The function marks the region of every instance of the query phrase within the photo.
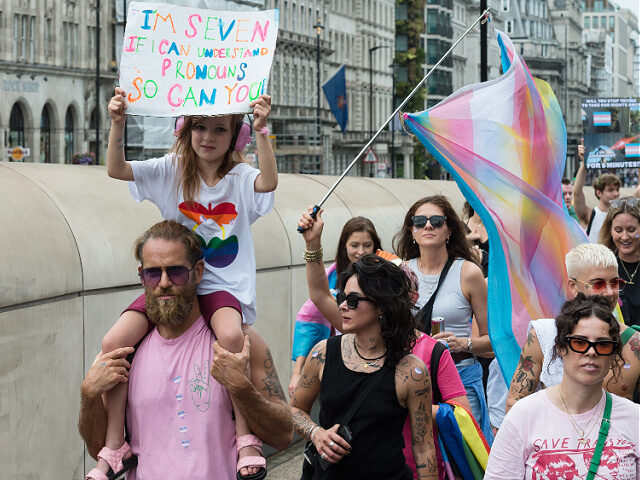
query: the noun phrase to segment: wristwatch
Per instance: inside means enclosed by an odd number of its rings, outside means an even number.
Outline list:
[[[467,352],[472,352],[472,350],[473,346],[471,337],[468,337],[467,340]]]

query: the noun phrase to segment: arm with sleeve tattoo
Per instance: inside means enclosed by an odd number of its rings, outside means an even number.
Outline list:
[[[435,447],[433,442],[432,409],[432,396],[430,378],[425,364],[414,355],[403,358],[396,369],[396,386],[399,378],[404,378],[408,381],[400,383],[401,388],[405,388],[406,404],[411,422],[412,436],[412,450],[415,460],[418,479],[437,479],[438,477]]]
[[[251,344],[249,361],[251,381],[244,375],[231,375],[226,372],[214,372],[217,363],[223,362],[217,367],[224,368],[224,361],[241,360],[242,352],[238,354],[223,351],[224,358],[215,359],[211,372],[215,379],[227,388],[241,414],[245,417],[252,432],[263,441],[279,450],[285,449],[293,439],[292,417],[286,402],[285,394],[279,381],[271,353],[267,345],[254,328],[248,328],[247,333]]]
[[[534,328],[532,326],[526,341],[522,349],[520,359],[510,385],[505,409],[507,413],[517,401],[535,392],[539,381],[543,363],[543,354]]]
[[[320,383],[321,371],[324,365],[326,352],[326,340],[323,340],[313,347],[310,352],[304,365],[301,377],[294,391],[291,396],[290,403],[293,419],[295,432],[302,437],[309,439],[311,431],[316,425],[309,416],[312,406],[320,391]]]

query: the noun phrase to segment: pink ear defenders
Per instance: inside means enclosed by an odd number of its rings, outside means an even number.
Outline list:
[[[236,142],[235,140],[234,151],[242,151],[249,145],[252,140],[252,128],[250,123],[246,121],[242,121],[242,122],[238,124],[235,134]],[[174,135],[177,136],[179,132],[182,128],[184,124],[184,116],[181,116],[176,119],[174,130]]]
[[[245,149],[249,144],[252,140],[252,128],[250,123],[243,120],[238,126],[236,130],[236,139],[234,147],[234,151],[241,151]]]

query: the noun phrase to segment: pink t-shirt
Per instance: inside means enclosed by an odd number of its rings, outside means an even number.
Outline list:
[[[492,446],[484,480],[528,479],[585,479],[597,441],[605,397],[590,411],[572,417],[580,428],[591,429],[590,419],[597,423],[586,439],[586,444],[578,443],[579,437],[567,414],[549,399],[548,390],[542,390],[518,401],[506,416]],[[638,448],[640,432],[640,406],[613,394],[610,428],[602,454],[596,479],[634,480],[640,477],[640,453]]]
[[[135,355],[130,372],[127,411],[127,423],[132,451],[138,458],[138,467],[128,475],[126,479],[179,479],[201,480],[216,478],[235,479],[236,471],[235,423],[232,419],[232,406],[228,392],[209,373],[213,353],[211,346],[216,338],[201,316],[184,334],[174,339],[165,339],[155,329],[145,337]]]
[[[444,401],[467,394],[448,349],[444,350],[439,362],[437,375],[438,385]],[[430,364],[432,352],[437,341],[424,333],[417,341],[412,351],[412,353],[421,359],[430,371],[431,367]],[[411,446],[411,426],[410,419],[408,416],[403,429],[403,434],[405,442],[405,447],[403,450],[407,464],[413,472],[414,478],[417,478],[416,466]],[[435,418],[433,418],[434,426],[433,436],[437,454],[439,478],[444,478],[444,465],[437,443],[435,427]]]

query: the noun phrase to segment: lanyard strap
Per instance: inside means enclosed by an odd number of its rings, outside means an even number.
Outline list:
[[[612,403],[612,398],[610,392],[605,392],[606,398],[604,412],[599,433],[597,445],[596,445],[593,456],[590,463],[588,474],[585,480],[593,480],[596,474],[600,464],[600,461],[606,438],[608,434],[610,426],[610,418]]]

